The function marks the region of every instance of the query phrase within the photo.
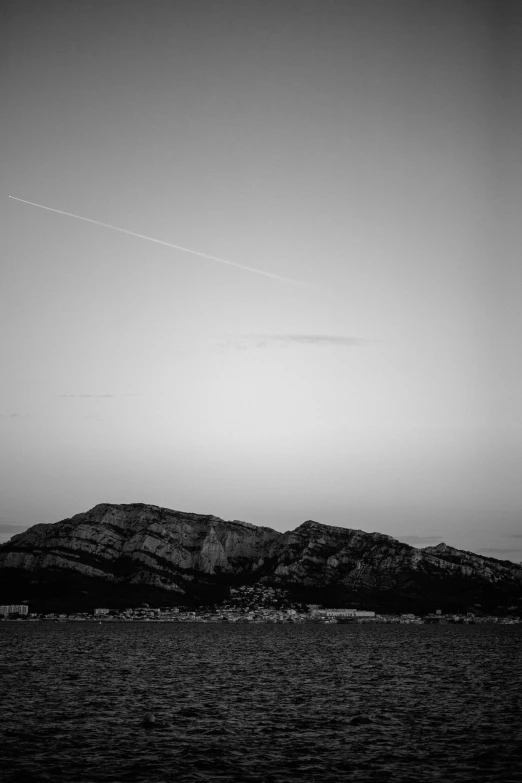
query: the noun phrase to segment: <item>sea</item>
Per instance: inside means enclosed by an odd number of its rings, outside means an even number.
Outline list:
[[[240,782],[262,783],[376,781],[404,783],[484,781],[511,783],[522,781],[522,625],[261,624],[38,622],[0,622],[0,778],[3,783],[152,783]],[[149,712],[157,718],[154,724],[143,721]]]

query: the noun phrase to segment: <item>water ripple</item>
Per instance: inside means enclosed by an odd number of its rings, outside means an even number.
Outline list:
[[[41,623],[1,623],[2,705],[0,733],[3,779],[7,783],[162,783],[222,782],[271,783],[359,781],[513,783],[521,778],[522,626],[323,626],[164,624]],[[142,718],[147,711],[155,712],[156,722],[145,726]]]

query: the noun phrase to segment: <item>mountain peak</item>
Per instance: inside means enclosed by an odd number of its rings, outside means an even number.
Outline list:
[[[440,543],[434,546],[430,546],[422,548],[425,550],[428,550],[432,552],[444,552],[448,550],[453,549],[450,546],[443,542]]]
[[[482,602],[482,594],[502,586],[514,598],[520,594],[522,601],[522,570],[520,566],[455,550],[443,543],[423,549],[416,549],[387,535],[325,524],[308,519],[292,531],[282,532],[237,520],[225,521],[216,516],[176,511],[144,503],[122,504],[101,503],[90,510],[53,524],[36,525],[0,546],[0,577],[7,583],[26,585],[27,595],[38,594],[38,585],[64,579],[77,580],[80,592],[85,589],[85,579],[99,586],[102,593],[140,588],[190,596],[201,595],[201,590],[216,591],[218,585],[257,581],[297,590],[332,590],[340,602],[359,599],[366,604],[383,602],[387,607],[395,595],[399,606],[429,596],[438,601],[440,594],[455,595],[456,603]],[[467,580],[466,595],[463,599],[463,580]]]
[[[300,532],[315,531],[313,530],[324,532],[332,531],[335,532],[344,531],[348,530],[348,529],[322,523],[310,519],[305,521],[292,531],[288,532]]]

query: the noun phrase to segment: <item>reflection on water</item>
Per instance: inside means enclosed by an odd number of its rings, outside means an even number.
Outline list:
[[[358,781],[486,781],[508,783],[522,778],[522,626],[262,625],[34,623],[0,623],[1,686],[0,752],[5,783],[138,782],[241,781],[263,783]],[[157,722],[148,726],[143,720],[146,712],[153,712]]]

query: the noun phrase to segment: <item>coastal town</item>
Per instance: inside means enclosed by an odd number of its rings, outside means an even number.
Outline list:
[[[43,613],[31,612],[28,602],[0,606],[0,621],[56,621],[135,622],[266,623],[311,623],[334,624],[373,623],[424,624],[475,624],[482,623],[521,624],[522,618],[515,613],[519,607],[506,607],[507,611],[499,615],[484,614],[477,605],[476,610],[463,613],[447,613],[440,610],[420,616],[410,613],[379,613],[370,609],[350,608],[329,608],[314,604],[299,604],[291,601],[286,591],[276,588],[256,585],[231,588],[229,598],[218,605],[193,609],[185,607],[152,607],[147,604],[132,608],[116,609],[97,607],[91,611],[53,612]]]

